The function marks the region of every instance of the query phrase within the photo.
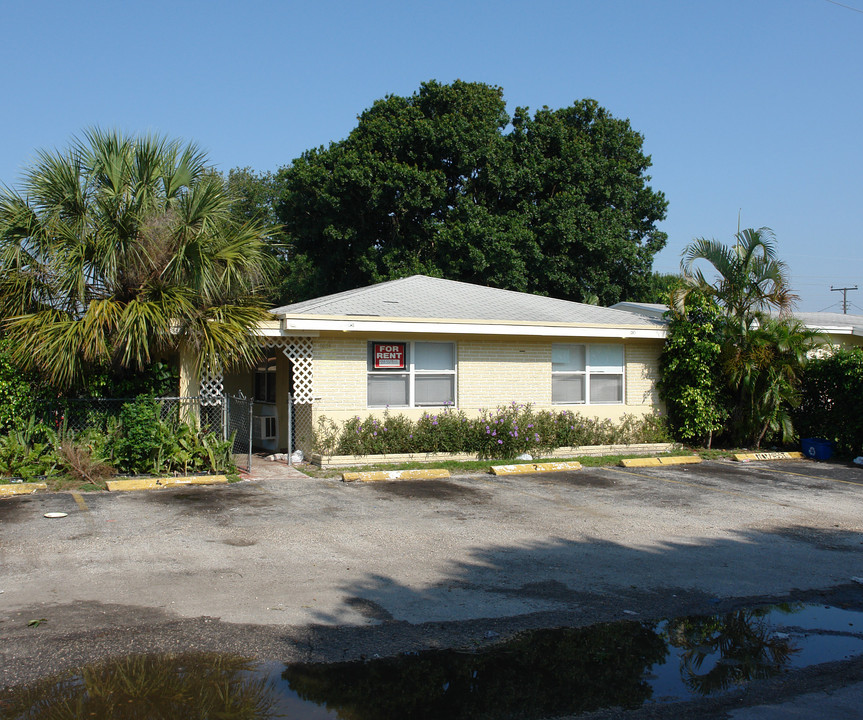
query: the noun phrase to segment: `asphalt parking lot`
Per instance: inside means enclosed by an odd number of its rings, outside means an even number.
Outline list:
[[[618,595],[649,588],[693,589],[718,597],[780,594],[796,588],[829,586],[863,574],[863,471],[855,466],[801,462],[739,464],[728,462],[654,468],[597,468],[571,472],[503,477],[472,475],[449,479],[346,484],[334,479],[279,480],[122,494],[55,494],[0,500],[0,600],[6,612],[33,604],[79,600],[141,605],[191,617],[206,615],[237,623],[368,623],[355,598],[380,606],[378,612],[410,623],[509,615],[555,608],[582,593]],[[69,517],[50,521],[42,516],[49,511],[67,512]]]
[[[141,628],[172,627],[175,639],[181,623],[209,623],[207,632],[188,630],[201,646],[220,637],[215,627],[246,629],[232,640],[248,652],[273,656],[273,643],[298,644],[297,638],[345,627],[366,633],[363,641],[341,643],[339,658],[367,651],[370,642],[378,653],[397,652],[417,642],[455,644],[528,626],[580,625],[623,618],[650,618],[706,611],[752,601],[816,595],[841,586],[855,587],[863,571],[863,469],[850,465],[807,462],[721,462],[653,468],[586,468],[580,471],[500,477],[477,473],[444,480],[407,480],[349,485],[336,479],[271,479],[214,487],[193,487],[129,493],[48,494],[0,499],[0,670],[26,671],[46,662],[43,643],[53,638],[74,639],[83,654],[94,637],[119,639],[130,649],[161,646]],[[332,658],[339,640],[323,641],[302,651]],[[64,519],[45,519],[44,512],[68,512]],[[105,652],[104,640],[92,644],[91,652]],[[38,628],[27,628],[28,621],[45,618]]]

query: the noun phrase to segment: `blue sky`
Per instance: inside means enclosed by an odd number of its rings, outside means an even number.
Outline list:
[[[244,165],[262,172],[284,166],[306,149],[344,138],[356,124],[356,115],[385,94],[409,95],[428,79],[480,81],[501,86],[509,106],[560,107],[590,96],[644,135],[646,151],[653,157],[652,185],[668,196],[668,246],[655,260],[655,270],[676,271],[683,247],[700,235],[730,242],[740,217],[742,227],[772,227],[804,310],[841,309],[841,295],[828,288],[857,285],[862,289],[848,294],[852,312],[863,311],[863,0],[788,0],[572,0],[568,2],[452,1],[286,2],[244,1],[57,2],[5,0],[0,38],[0,63],[4,103],[0,116],[0,182],[13,186],[38,149],[63,147],[84,128],[94,125],[134,132],[153,131],[198,142],[221,170]]]

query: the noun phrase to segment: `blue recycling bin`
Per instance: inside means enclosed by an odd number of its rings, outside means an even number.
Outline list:
[[[815,460],[822,461],[828,460],[832,457],[833,449],[833,443],[827,440],[815,438],[801,439],[802,452],[808,457]]]

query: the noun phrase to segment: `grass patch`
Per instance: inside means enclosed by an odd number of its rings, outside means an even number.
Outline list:
[[[381,471],[391,471],[436,468],[449,470],[453,474],[477,474],[488,473],[492,465],[508,465],[531,464],[546,462],[579,462],[586,467],[598,467],[618,464],[623,459],[650,456],[642,454],[622,454],[618,455],[557,457],[549,458],[536,457],[532,460],[504,459],[461,461],[436,461],[426,462],[414,461],[402,463],[379,463],[367,465],[321,468],[311,464],[304,464],[298,468],[306,475],[319,478],[330,478],[340,476],[346,472]],[[692,455],[694,451],[683,449],[660,454],[665,457]],[[733,456],[730,450],[726,455]]]

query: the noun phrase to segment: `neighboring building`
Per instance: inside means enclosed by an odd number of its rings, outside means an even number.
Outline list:
[[[199,391],[242,393],[256,397],[256,445],[272,449],[288,447],[287,414],[289,395],[294,399],[296,445],[308,452],[312,428],[322,416],[339,423],[353,416],[396,411],[417,419],[425,412],[452,406],[472,415],[513,401],[532,404],[537,408],[570,408],[588,416],[617,419],[626,414],[648,414],[660,405],[657,392],[658,362],[666,332],[664,321],[624,311],[423,276],[414,276],[272,309],[275,320],[259,328],[264,352],[257,371],[206,378]],[[187,374],[183,390],[192,395],[199,387]]]
[[[863,316],[838,313],[816,312],[794,312],[793,316],[807,327],[814,330],[818,330],[826,336],[830,344],[836,347],[856,347],[863,346]]]
[[[837,313],[819,312],[795,312],[791,315],[808,328],[822,333],[833,347],[854,347],[863,346],[863,316]],[[668,306],[662,304],[629,302],[619,302],[610,308],[636,313],[648,318],[661,319],[668,310]]]
[[[663,319],[664,315],[668,310],[668,305],[657,303],[645,303],[625,301],[619,302],[611,306],[610,309],[615,309],[634,313],[659,320]]]

